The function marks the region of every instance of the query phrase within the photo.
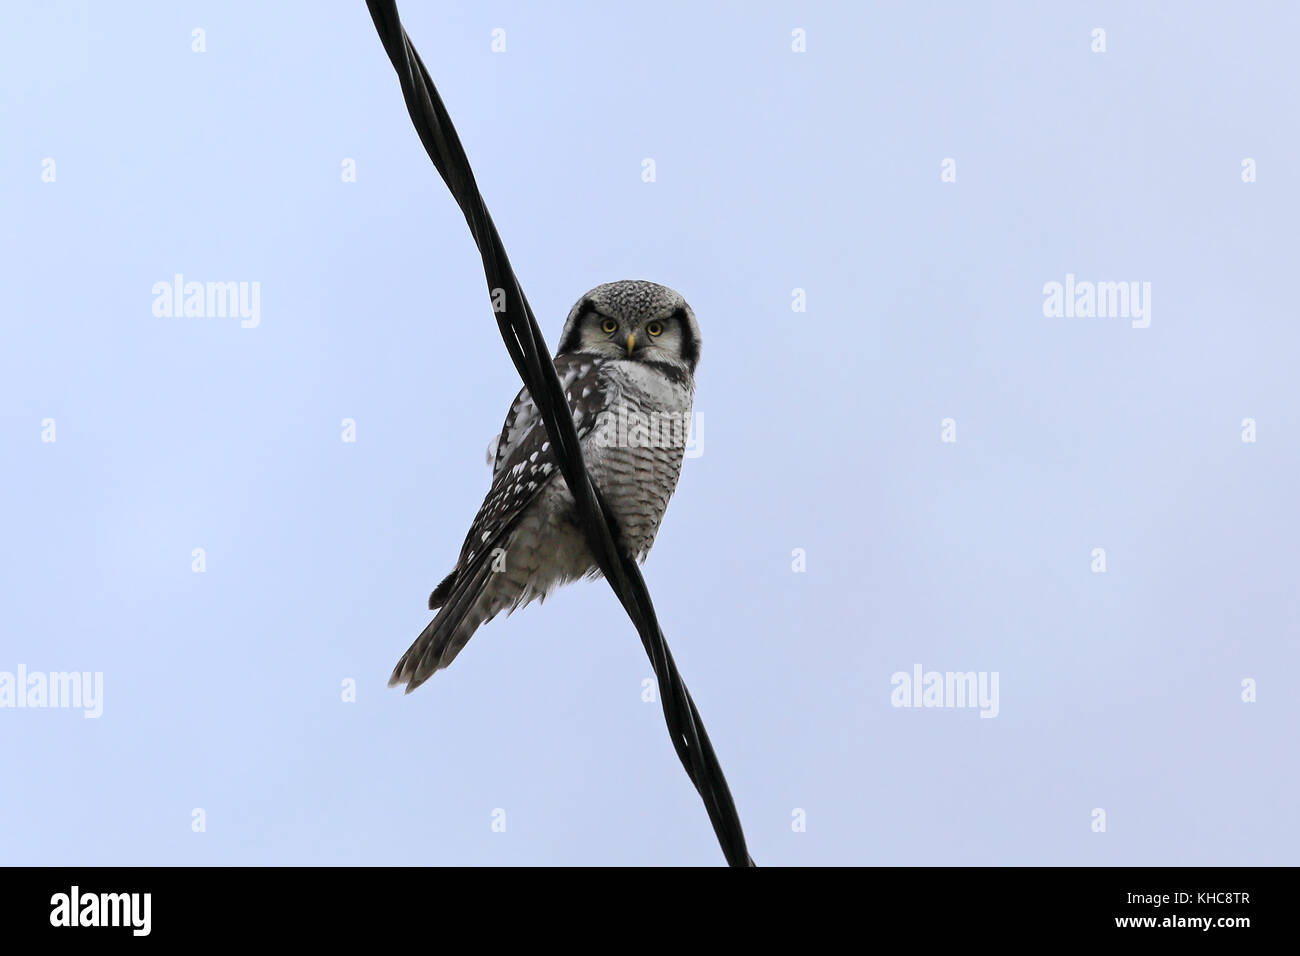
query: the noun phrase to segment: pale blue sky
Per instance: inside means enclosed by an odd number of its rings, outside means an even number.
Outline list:
[[[526,291],[552,346],[572,301],[600,281],[647,277],[683,292],[704,330],[697,405],[705,426],[645,571],[671,646],[706,721],[759,864],[1232,864],[1297,863],[1297,438],[1297,8],[1291,4],[405,4],[402,16],[447,103]],[[354,3],[6,3],[0,16],[0,273],[7,296],[0,331],[0,671],[103,671],[104,713],[0,708],[0,862],[24,864],[721,864],[722,853],[640,682],[652,672],[634,631],[605,584],[580,584],[481,631],[453,666],[408,698],[384,686],[392,665],[427,621],[426,595],[450,568],[490,477],[482,454],[519,384],[493,322],[469,232],[418,142],[364,4]],[[174,276],[260,283],[260,321],[154,317],[151,288]],[[999,713],[891,707],[891,674],[924,669],[999,673]],[[1044,283],[1079,280],[1151,282],[1152,323],[1043,316]],[[790,51],[793,28],[807,29],[807,53]],[[340,441],[342,419],[356,419],[357,442]],[[957,442],[940,442],[942,419],[956,420]]]

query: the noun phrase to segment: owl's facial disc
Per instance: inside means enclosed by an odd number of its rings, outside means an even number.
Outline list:
[[[639,317],[618,319],[593,310],[579,320],[578,350],[617,358],[649,362],[682,361],[683,328],[679,315],[671,314],[646,321]]]
[[[678,293],[664,286],[639,280],[611,283],[597,287],[579,300],[569,315],[557,354],[581,351],[609,358],[679,366],[693,373],[699,354],[699,331],[689,307]]]

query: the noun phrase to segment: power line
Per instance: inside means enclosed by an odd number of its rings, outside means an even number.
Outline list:
[[[464,214],[480,254],[498,326],[514,364],[537,407],[576,506],[578,517],[594,558],[637,629],[657,677],[664,716],[675,751],[703,801],[726,859],[731,866],[752,866],[735,805],[699,713],[677,669],[658,621],[645,582],[635,562],[616,547],[616,519],[588,476],[579,439],[557,374],[530,306],[511,267],[502,242],[481,195],[460,140],[428,72],[401,24],[394,0],[366,0],[374,23],[399,80],[409,115],[426,150]]]

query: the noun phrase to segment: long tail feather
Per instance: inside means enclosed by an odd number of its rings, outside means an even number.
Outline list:
[[[410,693],[431,677],[437,671],[449,665],[483,621],[475,612],[475,605],[491,573],[491,566],[484,561],[469,574],[448,587],[441,609],[399,660],[390,677],[389,686],[406,683],[406,693]],[[444,591],[444,585],[439,584],[438,591]]]

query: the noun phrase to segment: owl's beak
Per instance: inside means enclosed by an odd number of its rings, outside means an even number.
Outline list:
[[[628,356],[631,356],[635,346],[635,333],[629,333],[627,340],[627,348]]]

